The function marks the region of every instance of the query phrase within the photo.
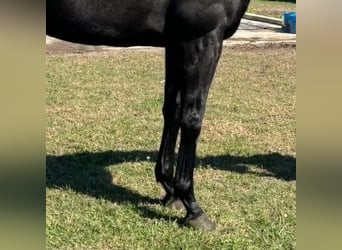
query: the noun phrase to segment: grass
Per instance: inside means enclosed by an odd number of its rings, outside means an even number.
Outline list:
[[[126,50],[107,53],[47,56],[47,124],[46,141],[47,163],[46,214],[46,239],[47,249],[295,249],[296,205],[295,146],[295,59],[296,53],[294,48],[238,48],[224,48],[223,53],[209,97],[205,121],[198,148],[198,166],[195,171],[195,187],[197,198],[209,217],[219,225],[215,232],[208,233],[180,227],[178,223],[184,214],[158,205],[158,199],[164,194],[159,185],[155,183],[153,171],[162,128],[161,108],[163,96],[163,53],[159,50],[148,51]]]
[[[251,0],[250,4],[247,11],[248,12],[255,14],[263,15],[272,17],[281,18],[285,10],[286,11],[296,11],[296,3],[293,3],[281,1],[258,0],[257,0]]]

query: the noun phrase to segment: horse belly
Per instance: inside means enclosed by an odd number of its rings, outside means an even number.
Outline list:
[[[145,0],[101,0],[95,1],[73,0],[51,0],[47,2],[47,34],[65,40],[88,44],[119,45],[123,46],[140,45],[157,45],[162,43],[164,32],[165,15],[168,3],[168,0],[163,1]]]

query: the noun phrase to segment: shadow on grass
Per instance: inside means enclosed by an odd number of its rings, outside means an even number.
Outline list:
[[[226,170],[234,172],[243,173],[254,173],[260,176],[272,176],[279,179],[283,180],[288,181],[296,180],[296,160],[293,156],[287,155],[282,155],[278,153],[271,153],[269,154],[258,154],[250,156],[233,156],[229,155],[209,156],[199,159],[199,160],[203,166],[215,169]],[[253,165],[257,166],[261,170],[265,170],[259,173],[251,172],[249,166],[249,165]]]
[[[106,170],[107,166],[115,165],[125,162],[137,162],[146,161],[149,156],[151,161],[156,162],[157,152],[153,151],[107,151],[97,153],[87,152],[68,155],[57,156],[49,155],[46,158],[46,185],[50,188],[70,188],[75,191],[81,193],[123,204],[128,203],[133,205],[143,217],[154,219],[175,220],[179,223],[181,222],[177,217],[172,218],[161,214],[142,204],[154,204],[159,203],[159,200],[144,196],[136,192],[120,186],[113,184],[113,177],[111,173]],[[249,173],[249,164],[256,165],[262,169],[267,170],[267,174],[260,174],[274,177],[288,181],[296,179],[296,159],[291,156],[284,156],[277,153],[271,153],[273,154],[246,156],[232,156],[228,155],[210,156],[198,159],[201,165],[210,168],[237,172],[240,173]]]
[[[159,213],[148,207],[147,204],[159,204],[160,200],[144,196],[134,191],[114,184],[112,174],[105,167],[126,162],[137,162],[146,161],[148,155],[150,157],[152,152],[134,151],[129,152],[113,151],[106,152],[92,153],[91,152],[77,153],[68,155],[56,156],[48,155],[46,158],[46,185],[50,188],[70,188],[76,192],[89,195],[98,198],[104,199],[121,204],[131,204],[138,213],[144,217],[152,219],[174,220],[180,223],[179,218],[167,216]]]

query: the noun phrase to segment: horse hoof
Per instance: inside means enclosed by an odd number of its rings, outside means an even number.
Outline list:
[[[185,225],[193,228],[205,231],[214,231],[217,225],[210,220],[209,220],[207,216],[203,213],[203,214],[193,219],[186,219],[185,221]]]
[[[162,200],[161,202],[164,206],[172,208],[179,211],[185,210],[185,209],[184,205],[180,199],[175,198],[172,196],[166,195]]]

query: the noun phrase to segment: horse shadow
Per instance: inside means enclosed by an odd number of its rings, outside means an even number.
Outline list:
[[[296,180],[296,158],[290,155],[284,155],[277,153],[271,153],[267,154],[257,154],[250,156],[237,156],[227,155],[209,156],[198,159],[204,167],[235,172],[243,174],[255,174],[259,176],[273,177],[285,181],[292,181]],[[250,165],[256,166],[260,171],[251,171]]]
[[[48,188],[63,189],[71,189],[78,193],[85,194],[99,199],[103,199],[120,204],[131,204],[130,208],[135,209],[141,216],[152,219],[167,220],[172,220],[181,223],[178,217],[172,217],[161,214],[147,205],[160,204],[160,200],[145,196],[133,190],[114,184],[115,175],[114,177],[107,168],[108,166],[117,165],[124,162],[137,162],[146,161],[149,156],[151,156],[152,152],[144,151],[132,151],[128,152],[122,151],[106,151],[104,152],[86,152],[63,155],[59,156],[49,155],[46,156],[46,185]]]
[[[116,151],[94,152],[86,152],[63,155],[59,156],[49,155],[46,156],[46,186],[49,188],[63,189],[68,187],[76,192],[88,195],[99,199],[103,199],[121,204],[131,204],[141,216],[152,219],[156,219],[169,221],[170,219],[179,223],[182,221],[177,217],[172,217],[161,214],[149,206],[143,204],[160,204],[160,200],[151,198],[138,193],[136,191],[113,184],[113,177],[106,167],[116,165],[125,162],[135,162],[150,161],[155,162],[157,158],[157,151],[135,151]],[[296,159],[291,156],[272,153],[272,154],[245,156],[238,156],[224,155],[203,157],[198,159],[201,165],[207,168],[217,169],[237,172],[242,174],[246,173],[250,173],[248,164],[253,164],[266,170],[268,174],[260,174],[288,181],[296,180]]]

